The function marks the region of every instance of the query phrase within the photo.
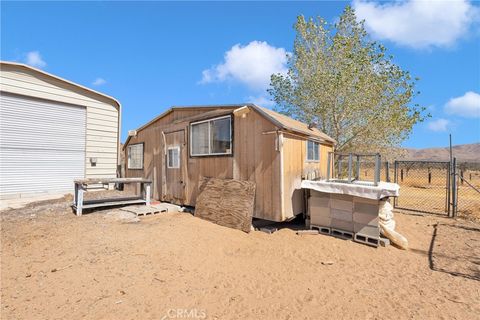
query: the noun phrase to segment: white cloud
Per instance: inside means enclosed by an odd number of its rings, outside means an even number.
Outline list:
[[[446,132],[450,124],[450,122],[449,120],[440,118],[440,119],[430,121],[427,125],[428,129],[435,132]]]
[[[444,111],[448,114],[452,114],[461,116],[469,118],[480,118],[480,94],[476,93],[472,91],[468,91],[462,96],[453,98],[448,101],[444,107]]]
[[[364,20],[367,30],[376,38],[390,40],[401,45],[417,48],[440,47],[447,47],[452,45],[469,31],[471,27],[480,18],[480,9],[472,4],[467,0],[443,1],[432,1],[416,0],[398,1],[383,3],[361,0],[353,0],[353,6],[359,19]]]
[[[46,63],[41,56],[39,52],[40,51],[31,51],[26,54],[25,63],[29,65],[34,67],[43,68],[47,65]]]
[[[268,44],[267,42],[253,41],[244,46],[237,44],[225,53],[223,62],[203,71],[201,83],[222,82],[230,80],[237,81],[246,85],[251,89],[259,92],[264,90],[269,86],[271,75],[275,73],[286,73],[287,69],[286,66],[287,60],[286,56],[287,52],[284,48],[277,48]]]
[[[269,99],[263,95],[259,95],[261,96],[249,96],[247,99],[247,101],[255,104],[259,106],[266,107],[271,107],[275,105],[274,101],[273,101]]]
[[[100,86],[106,84],[107,81],[105,79],[101,78],[96,78],[92,83],[92,85],[96,86]]]

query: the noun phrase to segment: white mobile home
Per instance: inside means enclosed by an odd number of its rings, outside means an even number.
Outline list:
[[[10,62],[0,62],[1,69],[0,78],[0,199],[19,197],[36,193],[56,193],[71,192],[73,188],[73,180],[77,178],[104,177],[117,177],[117,166],[119,162],[119,142],[121,106],[116,99],[35,68],[22,64]]]

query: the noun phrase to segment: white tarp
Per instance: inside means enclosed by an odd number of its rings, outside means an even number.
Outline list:
[[[399,185],[395,183],[379,182],[378,186],[371,185],[367,185],[364,183],[348,183],[334,182],[323,180],[317,181],[307,180],[303,180],[301,184],[301,188],[310,189],[321,192],[330,193],[343,194],[377,200],[387,197],[394,197],[399,196]]]

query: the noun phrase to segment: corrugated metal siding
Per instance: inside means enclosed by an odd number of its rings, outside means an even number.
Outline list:
[[[39,192],[71,192],[73,188],[73,179],[85,177],[86,108],[34,99],[27,97],[2,93],[0,97],[0,197]]]
[[[77,90],[74,86],[66,85],[61,81],[20,68],[14,66],[2,65],[0,76],[0,91],[7,92],[19,95],[39,98],[69,104],[77,105],[86,107],[87,111],[86,136],[86,152],[84,161],[86,170],[85,177],[116,177],[117,161],[117,149],[119,141],[119,126],[118,122],[119,116],[119,112],[116,106],[105,100],[89,94],[82,90]],[[91,157],[97,157],[97,166],[91,166],[89,159]]]

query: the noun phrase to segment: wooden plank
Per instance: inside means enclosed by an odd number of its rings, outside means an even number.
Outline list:
[[[251,229],[251,225],[255,201],[255,183],[250,181],[243,181],[231,179],[226,179],[208,178],[202,177],[200,184],[199,192],[196,203],[195,216],[220,225],[241,230],[248,233]]]
[[[139,178],[89,178],[87,179],[76,179],[75,178],[74,183],[85,184],[98,184],[117,183],[151,183],[151,180],[147,179]]]
[[[141,199],[135,199],[137,200],[133,200],[115,201],[103,202],[87,204],[84,203],[82,207],[84,209],[94,208],[103,207],[113,206],[131,204],[145,203],[145,200]],[[77,209],[77,206],[72,206],[76,209]],[[80,215],[82,214],[77,214]]]

